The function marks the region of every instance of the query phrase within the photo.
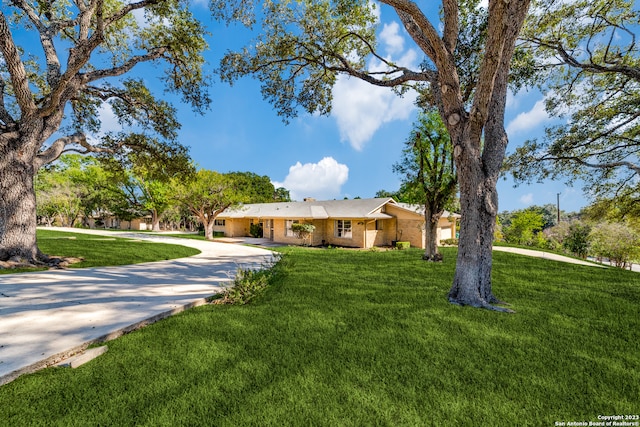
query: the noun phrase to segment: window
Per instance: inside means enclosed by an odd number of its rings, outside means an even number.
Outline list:
[[[383,230],[384,228],[383,224],[383,220],[376,220],[375,223],[375,229],[378,230]]]
[[[292,230],[292,224],[296,223],[300,223],[299,222],[298,220],[286,220],[285,223],[285,236],[288,237],[293,237],[295,236]]]
[[[214,225],[217,226],[225,226],[226,222],[225,221],[227,220],[223,219],[215,219],[214,221]]]
[[[343,238],[352,238],[352,229],[351,220],[335,220],[335,236]]]

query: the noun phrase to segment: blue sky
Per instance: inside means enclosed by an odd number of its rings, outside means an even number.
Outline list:
[[[249,171],[270,177],[274,185],[286,187],[296,201],[308,196],[319,199],[364,198],[373,197],[378,190],[396,191],[400,184],[399,177],[391,171],[393,163],[399,160],[402,147],[416,117],[417,111],[410,94],[401,99],[388,89],[375,87],[358,80],[340,77],[334,89],[334,101],[331,115],[327,117],[302,113],[286,126],[267,102],[262,99],[258,82],[250,78],[243,79],[232,86],[218,82],[213,84],[211,94],[213,101],[212,108],[203,116],[196,115],[187,106],[176,103],[182,128],[179,134],[180,142],[190,147],[191,156],[200,167],[222,172]],[[577,211],[587,204],[580,187],[568,187],[559,181],[514,188],[511,179],[498,183],[500,211],[521,209],[531,205],[555,204],[558,192],[562,211]],[[541,94],[524,92],[509,96],[506,120],[511,150],[526,139],[541,135],[545,124],[552,123],[545,112]],[[403,65],[416,66],[423,56],[399,23],[393,11],[383,8],[380,12],[379,40],[383,55]],[[210,49],[206,56],[209,64],[213,69],[226,50],[239,48],[251,40],[251,33],[242,27],[213,23],[205,3],[195,3],[194,9],[207,25],[212,34],[209,39]],[[104,110],[103,119],[108,126],[110,113]],[[372,61],[368,66],[372,69],[380,65]]]

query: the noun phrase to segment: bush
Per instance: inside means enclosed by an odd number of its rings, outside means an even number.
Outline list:
[[[396,242],[396,248],[400,250],[409,249],[410,247],[410,242],[404,241],[400,241]]]
[[[262,295],[272,281],[278,271],[282,270],[281,264],[283,260],[279,256],[273,265],[260,269],[238,269],[237,273],[233,281],[233,286],[229,288],[222,294],[217,296],[212,302],[215,304],[238,304],[242,305],[247,304],[257,297]]]
[[[263,228],[262,224],[258,223],[256,224],[250,224],[250,228],[249,233],[252,237],[257,238],[262,238],[263,236]]]
[[[591,230],[590,226],[577,222],[575,222],[569,226],[569,231],[563,242],[563,247],[574,255],[584,259],[587,256],[589,248],[589,234]]]
[[[535,236],[538,231],[541,231],[544,224],[542,214],[528,210],[524,211],[520,211],[514,214],[511,220],[511,224],[503,230],[504,236],[506,242],[514,244],[532,246],[536,244],[536,240]]]
[[[591,254],[599,258],[608,258],[615,266],[623,268],[631,261],[640,256],[640,236],[633,230],[625,224],[617,223],[603,223],[594,227],[589,236],[591,243]]]
[[[440,241],[441,245],[450,246],[457,246],[459,242],[459,239],[454,238],[450,238],[448,239],[444,239]]]
[[[315,227],[313,224],[303,223],[294,223],[291,225],[291,229],[295,235],[303,241],[303,245],[307,245],[307,240],[313,231],[314,233]]]

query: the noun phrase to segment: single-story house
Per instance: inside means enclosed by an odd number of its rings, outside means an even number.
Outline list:
[[[350,247],[369,248],[376,246],[390,246],[397,241],[409,241],[412,247],[424,248],[425,223],[423,209],[417,206],[397,202],[390,198],[383,198],[319,201],[309,198],[302,202],[290,202],[247,204],[224,211],[215,218],[214,232],[223,233],[225,237],[244,237],[250,235],[250,228],[253,223],[262,225],[263,237],[278,243],[295,245],[303,243],[292,230],[292,223],[307,223],[316,226],[306,242],[312,246],[331,245]],[[438,230],[438,241],[455,237],[456,223],[460,215],[445,212],[440,219]]]

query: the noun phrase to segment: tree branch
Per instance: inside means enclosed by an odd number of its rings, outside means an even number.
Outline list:
[[[78,145],[89,144],[86,140],[86,135],[77,132],[76,134],[58,139],[44,151],[37,154],[34,160],[34,168],[37,170],[44,165],[52,162],[58,158],[63,153],[66,146],[72,144],[80,144]]]
[[[452,54],[455,50],[459,31],[459,19],[458,15],[459,11],[458,5],[458,1],[450,0],[443,0],[444,22],[444,30],[443,39],[446,49]]]
[[[6,19],[4,13],[0,10],[0,50],[7,66],[17,103],[24,116],[30,116],[38,109],[33,99],[29,86],[29,82],[27,74],[12,36]]]
[[[92,71],[84,74],[79,74],[83,83],[88,83],[108,77],[115,77],[123,75],[130,71],[137,64],[150,61],[161,58],[168,49],[165,47],[158,47],[143,55],[134,56],[123,64],[119,66],[111,68]]]

